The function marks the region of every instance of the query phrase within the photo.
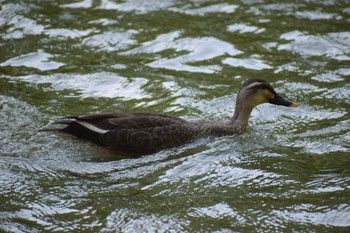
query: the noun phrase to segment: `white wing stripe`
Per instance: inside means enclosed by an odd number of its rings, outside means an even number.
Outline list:
[[[98,133],[103,134],[109,132],[109,130],[102,129],[95,126],[89,123],[82,121],[77,120],[76,122],[90,130],[95,132]]]

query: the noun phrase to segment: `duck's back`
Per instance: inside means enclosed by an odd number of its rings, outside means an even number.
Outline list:
[[[109,148],[118,153],[124,154],[139,155],[154,153],[163,149],[174,147],[185,143],[197,137],[198,133],[197,127],[183,119],[163,114],[149,113],[108,113],[104,114],[96,114],[79,117],[66,118],[56,123],[68,125],[58,131],[61,133],[72,135],[78,138],[85,139]]]

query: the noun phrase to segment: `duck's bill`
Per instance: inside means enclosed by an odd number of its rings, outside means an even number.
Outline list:
[[[274,99],[270,101],[271,104],[280,105],[290,107],[297,107],[298,105],[297,103],[293,102],[290,101],[284,98],[279,95],[276,95]]]

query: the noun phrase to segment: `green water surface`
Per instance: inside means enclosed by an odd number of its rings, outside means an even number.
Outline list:
[[[295,0],[291,1],[255,0],[230,1],[180,0],[92,0],[74,1],[0,0],[0,232],[350,232],[350,29],[350,0]],[[254,109],[250,122],[251,132],[241,136],[199,140],[182,146],[139,158],[130,158],[112,154],[90,143],[39,133],[38,129],[45,127],[61,117],[103,112],[120,112],[141,111],[166,113],[189,120],[229,120],[233,113],[236,94],[242,81],[253,76],[269,80],[280,94],[299,104],[298,108],[287,108],[265,104]]]

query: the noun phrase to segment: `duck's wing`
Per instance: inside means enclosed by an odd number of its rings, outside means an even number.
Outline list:
[[[104,132],[112,129],[121,127],[129,129],[145,129],[155,127],[162,127],[168,125],[185,123],[186,121],[180,118],[156,113],[103,113],[99,114],[95,114],[89,115],[73,118],[75,122],[93,130]],[[56,123],[65,123],[65,119],[63,121],[59,121]],[[68,119],[73,119],[71,118],[65,118]]]
[[[195,138],[197,134],[195,129],[193,129],[192,125],[186,122],[178,123],[174,123],[171,119],[170,124],[163,124],[161,127],[158,123],[151,127],[131,128],[117,127],[107,133],[100,135],[99,140],[100,144],[110,148],[117,153],[135,155],[144,155],[154,153],[164,149],[172,148],[183,144]],[[157,122],[161,119],[157,119]]]
[[[73,136],[81,139],[85,139],[93,142],[113,149],[120,153],[127,154],[147,154],[155,152],[165,148],[169,148],[178,145],[187,141],[190,135],[190,129],[188,126],[188,122],[183,119],[163,114],[151,113],[104,113],[100,114],[95,114],[77,117],[66,117],[54,123],[57,124],[63,124],[67,126],[61,129],[45,129],[41,131],[46,131]]]

